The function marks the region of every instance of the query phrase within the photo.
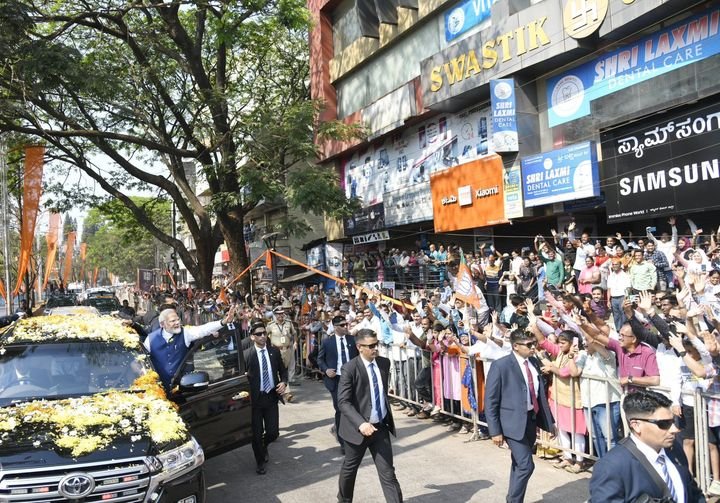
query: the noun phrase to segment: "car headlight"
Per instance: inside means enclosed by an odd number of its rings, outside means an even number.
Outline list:
[[[149,463],[153,472],[157,472],[154,476],[159,481],[171,480],[202,465],[204,461],[204,453],[198,442],[192,436],[190,441],[176,448],[172,449],[150,459]]]

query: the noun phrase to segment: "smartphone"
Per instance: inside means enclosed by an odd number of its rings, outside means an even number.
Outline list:
[[[707,266],[706,264],[702,264],[701,266],[701,270],[702,272],[706,272],[707,270]]]
[[[573,337],[573,339],[572,343],[573,347],[578,348],[579,346],[579,341],[578,337]]]
[[[646,231],[651,233],[655,233],[657,231],[656,227],[652,227],[648,226],[650,227],[646,227]]]

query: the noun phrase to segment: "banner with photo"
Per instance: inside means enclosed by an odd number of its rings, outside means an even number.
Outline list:
[[[343,263],[343,244],[331,244],[329,243],[325,245],[325,252],[327,268],[327,272],[332,275],[338,277],[342,277]]]
[[[714,7],[701,12],[627,45],[606,53],[575,68],[562,73],[547,80],[548,122],[553,127],[589,115],[591,111],[590,103],[599,98],[720,53],[720,8]]]
[[[382,230],[386,227],[384,219],[384,207],[382,202],[371,206],[362,208],[356,211],[351,217],[345,218],[344,223],[344,230],[346,235],[352,235],[372,232],[373,231]]]
[[[445,38],[448,43],[461,35],[491,18],[491,6],[499,0],[465,0],[459,4],[445,12]]]
[[[356,152],[344,161],[342,182],[348,198],[359,198],[364,208],[384,201],[384,194],[404,190],[429,181],[431,174],[471,161],[493,152],[490,107],[474,107],[457,114],[438,116],[417,126],[410,127],[378,144]]]
[[[493,143],[496,152],[517,152],[519,149],[519,140],[516,114],[515,83],[514,79],[494,79],[490,81],[491,106],[492,114]]]
[[[608,222],[629,221],[708,210],[720,207],[720,201],[717,196],[720,188],[720,103],[704,102],[695,105],[681,107],[672,112],[654,116],[645,121],[640,121],[623,128],[615,129],[601,135],[602,142],[604,177],[603,189],[606,194],[607,216]]]

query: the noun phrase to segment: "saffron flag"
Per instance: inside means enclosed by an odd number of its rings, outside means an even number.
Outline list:
[[[272,270],[272,255],[270,250],[267,250],[265,256],[266,267],[271,270]]]
[[[218,297],[218,300],[223,303],[226,304],[227,304],[228,301],[226,291],[224,287],[221,287]]]
[[[64,266],[63,273],[63,283],[66,287],[72,280],[72,265],[74,249],[76,237],[76,231],[72,231],[68,233],[66,240],[66,249]]]
[[[6,301],[7,299],[7,295],[4,284],[2,280],[0,280],[0,294]]]
[[[94,287],[95,286],[97,285],[97,280],[99,269],[99,267],[95,267],[92,283]]]
[[[462,254],[460,264],[456,278],[455,291],[455,297],[477,308],[481,308],[481,302],[477,293],[471,272],[466,263],[463,255]]]
[[[57,244],[60,226],[60,221],[61,215],[58,213],[51,213],[49,217],[49,229],[46,236],[47,248],[48,248],[45,275],[43,285],[43,291],[47,286],[47,284],[54,268],[57,255]]]
[[[85,265],[87,249],[87,244],[85,243],[81,243],[80,248],[80,253],[81,267],[80,278],[79,276],[80,281],[84,283],[85,281]]]
[[[42,190],[42,181],[45,146],[31,146],[25,148],[25,164],[23,186],[23,197],[20,253],[18,264],[18,271],[17,282],[12,295],[17,295],[23,282],[30,258],[34,241],[35,228],[39,206],[39,202]]]

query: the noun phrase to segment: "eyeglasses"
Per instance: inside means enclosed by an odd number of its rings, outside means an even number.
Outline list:
[[[365,347],[372,350],[372,349],[376,349],[378,347],[378,343],[374,343],[372,344],[357,344],[360,346]]]
[[[516,344],[524,346],[530,349],[531,348],[533,348],[537,346],[537,342],[535,341],[529,341],[525,342],[517,342]]]
[[[262,331],[260,332],[253,332],[252,335],[257,336],[264,336],[266,335],[266,331]]]
[[[637,418],[633,418],[629,421],[635,420],[654,424],[659,428],[663,430],[669,430],[674,424],[674,419],[655,419]]]

